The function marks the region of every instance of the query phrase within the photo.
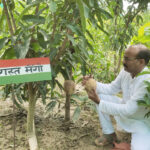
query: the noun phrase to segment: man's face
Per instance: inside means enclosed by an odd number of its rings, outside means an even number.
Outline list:
[[[124,70],[128,72],[133,74],[137,72],[137,69],[138,71],[140,66],[140,62],[137,58],[136,60],[136,57],[139,51],[137,48],[133,47],[129,47],[125,52],[123,62]]]

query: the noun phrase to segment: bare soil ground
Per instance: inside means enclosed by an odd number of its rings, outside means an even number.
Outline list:
[[[81,114],[80,118],[77,122],[68,124],[64,122],[64,115],[60,113],[51,113],[45,116],[44,107],[38,102],[36,109],[35,121],[37,134],[40,150],[110,150],[112,146],[102,147],[96,147],[94,144],[94,139],[99,136],[99,134],[101,131],[97,115],[93,112],[89,110],[83,110]],[[11,100],[7,100],[5,101],[1,101],[0,106],[0,150],[12,150],[13,148],[13,112],[12,104]],[[16,110],[16,150],[27,150],[29,149],[27,141],[26,132],[26,120],[27,116],[26,112],[21,111],[17,109]],[[127,134],[122,133],[118,133],[118,136],[121,140],[129,142],[130,138],[131,137]],[[63,112],[63,107],[62,110]]]

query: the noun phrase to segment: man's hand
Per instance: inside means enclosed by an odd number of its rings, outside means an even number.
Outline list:
[[[89,75],[87,76],[83,76],[82,85],[84,86],[89,79],[94,77],[91,76],[93,75]]]
[[[96,89],[93,89],[89,90],[85,88],[86,91],[88,95],[89,99],[90,99],[96,103],[99,104],[100,100],[96,92]],[[88,75],[90,76],[84,76],[82,81],[82,85],[85,86],[87,81],[92,78],[93,78],[92,75]]]
[[[88,97],[90,99],[96,103],[99,104],[100,103],[100,99],[98,95],[97,94],[95,89],[91,89],[93,90],[87,91]]]

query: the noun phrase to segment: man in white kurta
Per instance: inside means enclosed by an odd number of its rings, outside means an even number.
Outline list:
[[[129,47],[125,52],[123,63],[124,67],[117,77],[113,82],[109,84],[104,84],[97,81],[97,86],[96,91],[92,91],[88,93],[89,98],[96,102],[100,122],[102,129],[104,135],[108,135],[112,136],[115,132],[112,124],[109,115],[113,115],[117,123],[117,125],[127,132],[132,133],[131,146],[131,150],[150,150],[150,118],[144,118],[145,114],[149,111],[142,106],[138,106],[137,101],[142,100],[144,96],[147,92],[146,88],[146,84],[143,82],[146,80],[150,81],[150,74],[137,75],[140,73],[149,69],[146,66],[148,62],[150,57],[150,53],[148,49],[143,45],[135,45]],[[122,91],[123,98],[122,99],[114,95]]]

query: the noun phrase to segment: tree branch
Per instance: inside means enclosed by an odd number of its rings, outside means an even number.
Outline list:
[[[6,14],[8,25],[11,35],[15,34],[14,33],[11,22],[10,17],[8,11],[7,5],[5,1],[6,0],[1,1],[3,2],[5,14]]]
[[[15,20],[11,9],[10,11],[9,9],[11,17],[14,29],[14,32],[16,32],[16,28],[17,30]]]
[[[53,64],[56,63],[64,53],[66,49],[65,50],[66,46],[67,41],[68,43],[68,39],[67,35],[66,36],[62,44],[58,53],[53,60],[52,59],[51,65],[55,65]],[[69,34],[72,34],[72,31],[69,29],[67,29],[67,34],[71,35]]]
[[[53,30],[52,35],[50,40],[51,42],[54,38],[54,36],[56,29],[56,24],[57,26],[56,21],[56,15],[54,13],[54,19]]]

